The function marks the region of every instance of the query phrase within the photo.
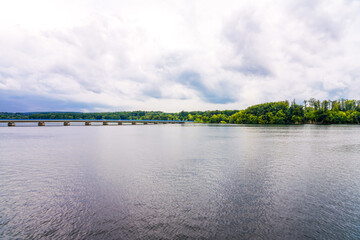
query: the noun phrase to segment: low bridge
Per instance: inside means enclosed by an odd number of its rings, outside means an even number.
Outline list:
[[[71,123],[84,123],[84,125],[88,126],[92,124],[93,123],[102,123],[102,125],[107,125],[111,124],[115,125],[130,124],[134,125],[139,124],[184,124],[185,122],[189,122],[189,121],[167,120],[127,120],[105,119],[53,119],[0,119],[0,123],[7,123],[8,126],[15,126],[16,123],[37,123],[38,126],[45,126],[46,123],[63,123],[64,126],[70,126]]]

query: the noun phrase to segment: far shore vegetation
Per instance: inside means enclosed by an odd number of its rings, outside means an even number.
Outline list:
[[[329,100],[320,101],[313,98],[302,103],[304,104],[296,104],[295,100],[290,103],[286,101],[272,102],[251,106],[243,110],[190,111],[192,112],[183,111],[178,113],[166,113],[158,111],[146,111],[114,112],[85,113],[71,112],[52,112],[30,113],[8,113],[4,112],[0,113],[0,119],[120,119],[143,120],[179,120],[192,121],[200,123],[260,124],[304,124],[308,123],[317,124],[360,124],[360,100],[350,100],[342,99],[333,101]]]

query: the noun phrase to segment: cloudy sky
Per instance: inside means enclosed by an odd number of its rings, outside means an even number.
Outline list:
[[[0,2],[0,111],[113,111],[136,110],[160,110],[168,112],[187,110],[242,109],[253,104],[294,98],[299,102],[312,97],[323,99],[351,98],[360,100],[360,0],[320,0],[230,1],[188,0],[168,1],[125,0],[117,1],[94,1],[12,0]]]

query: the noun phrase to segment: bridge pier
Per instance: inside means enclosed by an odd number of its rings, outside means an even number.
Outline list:
[[[45,126],[45,122],[38,122],[38,126]]]
[[[15,122],[8,122],[8,126],[15,126]]]
[[[85,126],[90,126],[91,124],[91,122],[87,122],[89,121],[85,122]]]
[[[109,125],[109,123],[107,122],[103,122],[103,125]]]
[[[70,122],[64,122],[64,126],[70,126]]]
[[[118,125],[122,125],[122,122],[118,122]]]

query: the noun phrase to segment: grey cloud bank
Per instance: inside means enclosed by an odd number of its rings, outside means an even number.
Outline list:
[[[360,11],[360,1],[333,1],[240,1],[179,1],[172,3],[165,1],[107,1],[30,1],[13,1],[1,4],[0,15],[0,111],[82,111],[147,110],[179,111],[184,110],[241,109],[249,105],[269,101],[316,98],[360,98]]]

